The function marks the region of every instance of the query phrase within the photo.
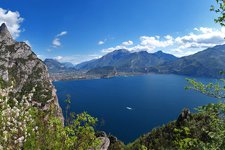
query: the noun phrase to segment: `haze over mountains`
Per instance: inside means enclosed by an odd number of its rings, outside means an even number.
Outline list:
[[[83,75],[95,76],[102,77],[106,77],[120,75],[128,74],[126,75],[151,73],[176,74],[193,76],[214,77],[220,77],[219,72],[225,69],[225,45],[217,45],[219,46],[212,47],[192,55],[178,58],[170,54],[165,53],[161,51],[154,53],[149,53],[145,51],[135,52],[131,52],[125,49],[116,50],[103,56],[103,57],[82,63],[75,66],[69,65],[64,64],[66,63],[59,63],[58,61],[50,59],[46,59],[45,61],[51,73],[61,72],[82,71]]]
[[[44,62],[48,67],[49,72],[53,73],[62,72],[75,70],[75,66],[71,63],[67,62],[63,63],[61,63],[58,61],[54,59],[45,59]]]

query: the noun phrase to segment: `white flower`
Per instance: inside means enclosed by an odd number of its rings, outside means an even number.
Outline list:
[[[9,131],[3,131],[3,133],[5,136],[8,132]]]
[[[8,94],[10,90],[11,86],[9,89],[0,90],[1,97],[2,96],[3,96],[1,92],[5,90],[5,97],[1,99],[0,100],[0,128],[0,132],[2,135],[2,142],[6,142],[8,143],[13,142],[12,145],[16,145],[11,148],[16,149],[21,149],[18,147],[18,143],[21,148],[26,140],[27,135],[30,136],[30,134],[28,130],[28,123],[32,123],[34,121],[32,115],[30,114],[31,102],[30,104],[29,99],[31,100],[33,96],[33,92],[22,97],[24,98],[19,101],[18,100],[14,98],[13,101],[14,106],[12,107],[9,105],[8,100]],[[39,130],[37,126],[36,126],[32,128],[35,130]],[[0,144],[0,150],[4,149],[3,148]],[[32,89],[35,90],[35,88]]]
[[[24,140],[24,136],[23,136],[17,139],[19,140],[17,141],[22,142]]]

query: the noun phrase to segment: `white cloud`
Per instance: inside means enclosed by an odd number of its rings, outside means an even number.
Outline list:
[[[6,10],[2,8],[0,8],[0,24],[5,23],[6,23],[7,27],[11,34],[12,34],[13,38],[15,38],[19,37],[21,31],[20,27],[21,21],[22,23],[24,19],[21,17],[19,12],[15,11],[15,12],[8,10]]]
[[[107,53],[111,52],[115,50],[122,49],[128,49],[128,46],[133,45],[133,42],[129,40],[129,41],[122,42],[121,44],[114,47],[112,47],[101,50],[103,53]]]
[[[142,36],[140,38],[141,43],[139,44],[146,46],[154,47],[156,48],[161,47],[165,47],[173,45],[174,41],[172,36],[168,35],[166,36],[165,36],[163,40],[160,40],[160,37],[156,37]]]
[[[122,45],[127,46],[133,45],[133,41],[129,40],[130,41],[126,41],[122,43]]]
[[[57,37],[63,36],[67,34],[67,31],[62,31],[61,33],[57,34],[56,38]]]
[[[161,40],[159,36],[152,37],[148,36],[141,36],[139,40],[140,40],[140,43],[136,45],[133,44],[133,41],[129,40],[130,41],[126,41],[121,44],[114,47],[107,48],[102,50],[103,53],[106,53],[111,52],[115,50],[122,49],[126,49],[130,51],[146,51],[151,52],[157,48],[164,48],[170,46],[174,44],[174,38],[172,36],[168,35],[162,39]],[[135,46],[132,46],[133,45]]]
[[[99,40],[98,45],[102,45],[105,44],[105,41],[100,41]]]
[[[59,38],[55,38],[54,40],[53,38],[52,45],[55,49],[56,48],[61,46],[61,43]]]
[[[61,46],[62,45],[61,42],[61,37],[66,35],[67,33],[67,31],[63,31],[61,32],[55,36],[55,37],[52,42],[52,46],[53,48],[57,48]],[[49,52],[52,50],[48,49]]]
[[[156,47],[154,47],[150,45],[139,45],[141,44],[137,45],[133,47],[128,48],[129,51],[137,52],[138,51],[146,51],[151,52],[156,49],[154,48]]]
[[[187,35],[179,37],[178,36],[175,40],[179,46],[180,49],[195,48],[204,48],[211,47],[216,45],[223,44],[225,43],[224,36],[225,38],[225,28],[218,29],[214,29],[210,28],[201,27],[199,28],[194,28],[195,31],[197,31],[197,33],[190,33]]]
[[[202,27],[198,28],[194,28],[195,31],[199,31],[203,33],[210,33],[214,31],[212,30],[214,29],[205,27]]]
[[[199,27],[201,28],[194,28],[192,32],[191,32],[186,35],[174,37],[170,35],[162,36],[164,37],[156,36],[141,36],[139,39],[139,44],[135,45],[134,45],[132,41],[123,42],[123,43],[114,47],[107,48],[102,50],[103,53],[106,53],[111,52],[118,49],[126,49],[130,51],[143,51],[154,52],[159,50],[163,50],[165,52],[173,54],[179,57],[189,55],[213,46],[218,45],[225,44],[225,39],[224,41],[225,33],[225,27],[218,29],[203,27]]]
[[[59,61],[63,59],[63,57],[61,56],[57,56],[53,58],[57,60]]]
[[[158,36],[154,36],[158,39],[160,39],[160,36],[156,35]]]

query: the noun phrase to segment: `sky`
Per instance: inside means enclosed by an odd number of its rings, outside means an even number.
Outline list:
[[[215,0],[50,0],[0,0],[0,23],[5,22],[14,38],[18,41],[24,41],[28,43],[36,54],[42,59],[49,58],[53,58],[63,62],[71,62],[75,64],[100,57],[114,50],[124,48],[132,52],[141,51],[147,51],[151,53],[161,50],[179,57],[186,56],[216,45],[224,44],[225,28],[221,28],[218,24],[214,23],[214,19],[217,15],[210,11],[210,6],[215,4]]]

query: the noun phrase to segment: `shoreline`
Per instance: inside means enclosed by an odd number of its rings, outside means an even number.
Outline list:
[[[53,82],[64,81],[72,81],[87,80],[94,80],[105,79],[109,79],[117,77],[132,77],[137,76],[152,75],[172,75],[183,76],[189,78],[199,78],[214,79],[219,79],[221,78],[212,77],[202,76],[198,76],[184,75],[180,74],[166,73],[138,73],[134,74],[122,74],[110,76],[104,77],[98,77],[100,76],[96,77],[98,76],[94,77],[88,77],[88,76],[84,78],[76,78],[60,79],[56,80],[52,79]],[[51,76],[50,77],[51,79]]]
[[[93,77],[92,76],[90,77],[87,76],[83,78],[75,78],[61,79],[52,79],[51,75],[50,78],[51,78],[53,82],[61,81],[65,81],[80,80],[93,80],[104,79],[108,79],[116,77],[130,77],[135,76],[150,75],[155,74],[157,73],[139,73],[135,74],[125,74],[113,75],[102,77],[99,76]],[[164,75],[162,74],[157,74],[159,75]]]

